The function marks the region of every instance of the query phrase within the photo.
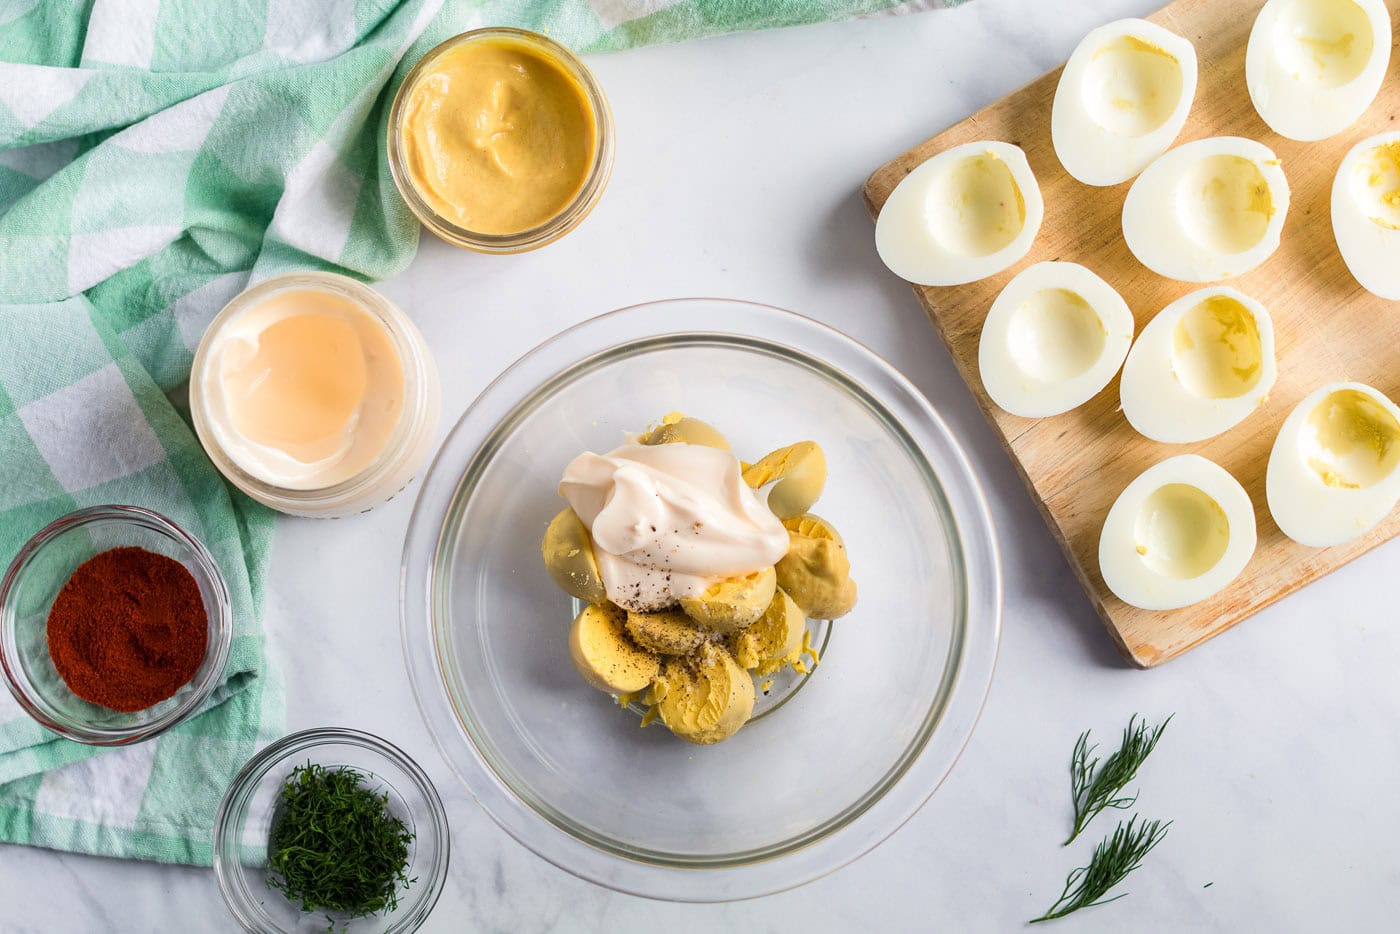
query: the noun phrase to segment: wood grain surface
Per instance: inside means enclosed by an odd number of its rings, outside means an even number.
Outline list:
[[[1309,549],[1286,539],[1270,516],[1265,495],[1266,462],[1279,426],[1300,398],[1326,382],[1348,378],[1368,383],[1393,398],[1400,398],[1400,303],[1383,301],[1362,290],[1349,273],[1334,243],[1329,199],[1334,173],[1348,149],[1367,136],[1395,128],[1400,108],[1400,62],[1394,54],[1381,93],[1357,124],[1330,140],[1301,144],[1275,135],[1256,114],[1246,89],[1244,67],[1247,38],[1260,2],[1178,0],[1148,18],[1193,41],[1200,61],[1198,90],[1189,119],[1176,144],[1211,136],[1242,136],[1260,141],[1278,154],[1290,184],[1291,202],[1279,250],[1257,269],[1228,283],[1266,304],[1275,327],[1280,376],[1268,400],[1240,425],[1203,443],[1165,446],[1137,435],[1119,410],[1117,377],[1089,403],[1062,415],[1034,421],[1009,415],[990,401],[977,374],[978,342],[983,320],[995,296],[1016,273],[1037,261],[1077,261],[1098,273],[1121,293],[1135,315],[1138,332],[1160,308],[1203,285],[1179,282],[1154,275],[1132,256],[1121,237],[1120,213],[1130,182],[1107,189],[1085,186],[1063,172],[1050,139],[1051,104],[1060,72],[1059,68],[885,164],[870,176],[863,190],[873,217],[896,184],[919,163],[951,146],[979,140],[1004,140],[1024,149],[1045,198],[1046,219],[1028,256],[1002,274],[964,286],[914,289],[974,396],[995,429],[1123,656],[1135,666],[1150,667],[1175,657],[1400,533],[1400,509],[1371,532],[1341,547]],[[1236,582],[1206,601],[1172,612],[1143,611],[1120,602],[1105,586],[1096,560],[1100,527],[1117,494],[1144,469],[1168,457],[1192,451],[1218,462],[1242,483],[1255,505],[1259,547]],[[1400,0],[1387,0],[1394,26],[1400,26]]]

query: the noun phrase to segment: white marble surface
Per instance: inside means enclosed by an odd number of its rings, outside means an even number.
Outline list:
[[[476,257],[426,239],[413,268],[385,289],[417,319],[439,354],[447,413],[458,413],[495,374],[542,339],[586,317],[637,301],[689,295],[732,296],[790,306],[849,332],[882,353],[916,382],[962,438],[991,500],[1005,563],[1007,602],[999,667],[980,726],[953,775],[916,817],[873,853],[822,881],[786,894],[728,906],[677,906],[613,894],[555,869],[511,841],[473,804],[429,741],[406,683],[399,648],[395,581],[411,495],[353,521],[280,523],[267,614],[275,653],[288,672],[289,729],[349,723],[393,738],[422,761],[448,799],[455,847],[451,879],[427,931],[665,930],[1009,930],[1041,911],[1089,845],[1061,850],[1067,819],[1065,760],[1078,730],[1091,726],[1109,740],[1133,711],[1178,716],[1142,777],[1144,814],[1176,819],[1169,836],[1129,885],[1131,898],[1060,923],[1064,930],[1392,930],[1400,889],[1397,853],[1400,686],[1393,572],[1400,544],[1381,549],[1158,672],[1125,669],[911,294],[879,265],[858,188],[879,163],[1057,64],[1086,30],[1116,16],[1145,14],[1155,0],[980,0],[956,11],[754,34],[596,58],[592,63],[609,92],[619,126],[616,171],[603,203],[578,233],[535,254],[512,258]],[[230,930],[211,872],[0,847],[0,929],[17,932]]]

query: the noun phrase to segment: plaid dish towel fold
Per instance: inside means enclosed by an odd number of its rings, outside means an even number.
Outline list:
[[[328,269],[377,280],[404,270],[417,246],[418,226],[394,192],[383,152],[388,93],[420,54],[449,35],[482,25],[515,25],[542,31],[581,51],[601,51],[718,33],[945,5],[935,0],[241,0],[0,0],[0,564],[7,563],[27,538],[49,521],[77,507],[108,502],[142,505],[167,515],[202,539],[223,569],[233,599],[235,635],[224,682],[203,711],[158,739],[120,750],[95,749],[58,739],[26,718],[7,693],[0,692],[0,841],[135,858],[208,865],[213,812],[230,778],[255,748],[283,730],[282,689],[270,670],[259,615],[272,523],[270,513],[225,485],[200,448],[182,408],[193,350],[212,315],[251,281],[292,268]]]

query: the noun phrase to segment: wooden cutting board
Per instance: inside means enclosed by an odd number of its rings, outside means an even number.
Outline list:
[[[958,287],[913,288],[980,406],[992,424],[1123,656],[1136,666],[1149,667],[1175,657],[1400,533],[1400,510],[1360,539],[1320,551],[1301,546],[1284,537],[1268,512],[1265,493],[1266,463],[1280,424],[1299,399],[1326,381],[1358,379],[1400,400],[1400,303],[1380,300],[1361,289],[1345,266],[1332,237],[1329,195],[1336,167],[1356,141],[1396,126],[1400,106],[1400,55],[1394,55],[1380,95],[1357,124],[1332,140],[1296,143],[1273,134],[1254,111],[1245,85],[1244,60],[1248,35],[1261,1],[1178,0],[1148,18],[1193,41],[1199,57],[1199,84],[1191,114],[1177,144],[1204,137],[1234,135],[1259,140],[1280,156],[1292,197],[1279,251],[1257,269],[1229,283],[1266,304],[1274,322],[1280,377],[1268,401],[1245,421],[1224,434],[1195,445],[1163,445],[1135,433],[1118,408],[1118,378],[1088,403],[1062,415],[1034,421],[1007,414],[990,401],[978,377],[978,335],[991,302],[1010,279],[1029,264],[1049,260],[1077,261],[1098,273],[1119,291],[1133,311],[1139,331],[1159,309],[1203,285],[1164,280],[1138,263],[1122,241],[1120,213],[1130,182],[1111,188],[1086,187],[1063,172],[1050,139],[1051,105],[1061,70],[1056,70],[890,161],[870,175],[863,192],[873,217],[901,178],[930,156],[958,144],[982,140],[1010,141],[1024,149],[1044,196],[1046,217],[1028,257],[998,276]],[[1126,605],[1108,591],[1099,572],[1097,552],[1100,527],[1117,494],[1140,472],[1166,457],[1194,452],[1218,462],[1242,483],[1255,504],[1259,544],[1247,568],[1232,585],[1206,601],[1176,611],[1150,612]],[[1400,0],[1387,0],[1393,24],[1400,27]]]

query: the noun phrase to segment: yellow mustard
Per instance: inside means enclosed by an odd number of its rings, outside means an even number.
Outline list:
[[[493,236],[518,233],[541,225],[563,212],[577,197],[589,178],[599,145],[598,116],[584,88],[567,68],[545,50],[513,37],[491,36],[460,44],[442,53],[409,90],[399,130],[407,175],[420,198],[442,218],[466,230]]]

